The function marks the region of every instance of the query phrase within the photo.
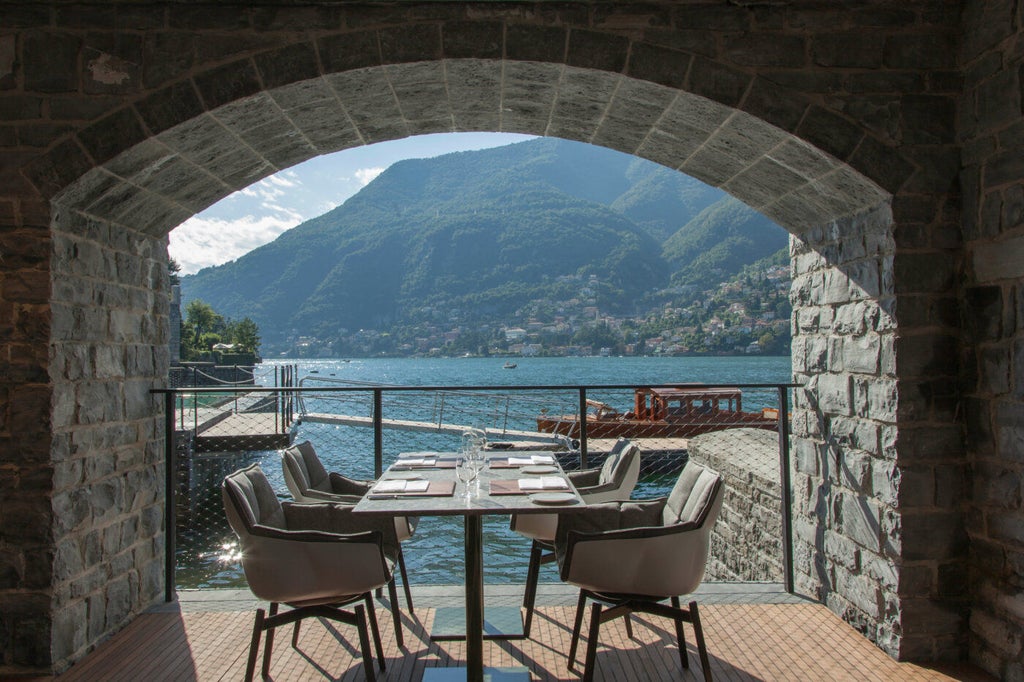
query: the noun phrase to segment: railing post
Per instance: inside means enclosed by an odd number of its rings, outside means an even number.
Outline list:
[[[586,388],[581,386],[579,389],[579,399],[580,449],[580,466],[582,470],[588,468],[588,453],[587,430],[587,399]]]
[[[383,441],[382,390],[376,387],[373,391],[373,418],[374,440],[374,478],[380,478],[383,470],[382,462],[383,458]]]
[[[779,403],[778,426],[779,439],[781,503],[782,519],[782,537],[784,585],[787,592],[791,594],[795,591],[795,584],[793,561],[792,528],[792,502],[790,464],[788,390],[786,386],[778,386]]]
[[[165,602],[173,601],[175,588],[176,550],[175,534],[176,530],[176,474],[177,466],[174,442],[175,425],[174,418],[174,402],[176,395],[172,392],[166,392],[164,398],[165,458],[166,462],[165,471]]]

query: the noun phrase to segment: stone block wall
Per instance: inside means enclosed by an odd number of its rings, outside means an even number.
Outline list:
[[[968,524],[970,559],[969,590],[974,606],[970,618],[971,658],[1001,679],[1024,680],[1024,383],[1024,182],[1024,120],[1022,116],[1024,77],[1024,4],[1017,0],[987,2],[966,2],[961,57],[965,72],[964,94],[959,107],[961,120],[964,263],[960,296],[962,315],[962,410],[966,420],[967,448],[971,467]]]
[[[794,465],[794,563],[797,590],[816,597],[891,653],[900,652],[901,638],[898,560],[886,543],[883,523],[898,517],[896,484],[897,390],[892,275],[895,246],[889,229],[892,218],[889,206],[881,206],[867,214],[838,222],[790,241],[794,276],[791,295],[794,310],[792,351],[794,379],[804,387],[794,391],[791,446]]]
[[[168,369],[168,287],[165,241],[128,227],[57,207],[54,217],[52,271],[50,380],[54,388],[51,459],[53,470],[53,569],[50,611],[52,618],[51,662],[56,671],[68,666],[102,638],[120,628],[164,593],[164,459],[160,399],[149,391],[163,386]]]
[[[711,535],[711,547],[705,579],[731,581],[783,582],[781,493],[779,461],[779,434],[770,430],[739,428],[709,433],[690,439],[688,446],[689,459],[722,474],[725,485],[725,496],[721,513]]]

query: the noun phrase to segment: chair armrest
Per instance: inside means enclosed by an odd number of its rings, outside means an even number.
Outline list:
[[[597,468],[567,472],[568,479],[578,488],[596,486],[599,482],[601,469]]]
[[[333,493],[343,495],[352,495],[361,497],[367,493],[373,486],[373,481],[358,480],[349,478],[335,472],[330,472],[328,475]]]
[[[254,525],[250,531],[253,536],[264,538],[295,542],[350,543],[372,543],[381,544],[382,536],[380,532],[375,530],[369,530],[361,532],[343,534],[324,530],[308,529],[287,530],[261,525]]]
[[[310,504],[283,502],[282,506],[289,531],[315,531],[342,536],[371,532],[379,533],[381,547],[388,558],[396,559],[399,551],[399,544],[393,519],[389,517],[366,516],[354,514],[350,505],[327,503],[316,503]]]
[[[559,515],[559,522],[556,540],[569,532],[592,534],[615,530],[661,525],[662,513],[666,498],[658,498],[653,500],[613,501],[587,505],[577,513]]]
[[[362,495],[351,495],[323,492],[313,489],[309,489],[303,493],[304,498],[314,499],[320,501],[354,506],[362,499]]]

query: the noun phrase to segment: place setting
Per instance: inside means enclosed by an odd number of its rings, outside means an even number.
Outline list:
[[[451,480],[425,480],[418,476],[393,476],[377,482],[371,490],[366,494],[369,499],[397,499],[407,497],[438,497],[453,496],[455,489],[455,482]]]
[[[549,454],[535,454],[537,455],[514,456],[491,458],[491,467],[497,469],[519,469],[521,472],[531,474],[539,474],[554,473],[559,470],[554,457]]]
[[[496,480],[490,481],[490,495],[528,495],[531,502],[539,504],[549,504],[553,505],[574,503],[578,501],[577,497],[571,490],[569,482],[561,476],[540,476],[536,477]]]
[[[398,456],[397,462],[390,468],[396,471],[401,471],[419,469],[454,469],[457,461],[453,458],[439,457],[437,453],[403,453]]]

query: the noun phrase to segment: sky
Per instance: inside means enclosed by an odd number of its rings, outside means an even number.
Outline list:
[[[397,161],[413,158],[429,158],[449,153],[507,145],[533,138],[526,135],[495,133],[450,133],[417,136],[359,147],[314,158],[268,177],[230,195],[184,222],[170,233],[168,252],[181,267],[181,274],[192,274],[203,268],[229,262],[274,239],[286,230],[337,207]]]

